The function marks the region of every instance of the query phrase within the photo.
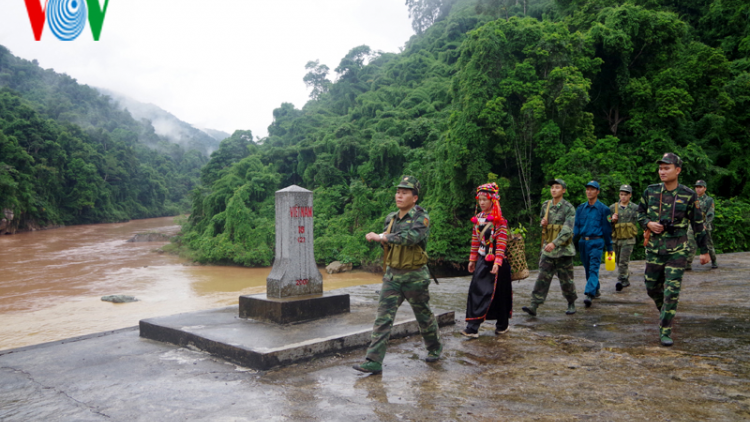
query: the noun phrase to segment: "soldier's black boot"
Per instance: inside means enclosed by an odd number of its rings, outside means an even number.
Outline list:
[[[574,302],[569,302],[568,307],[565,313],[567,314],[565,315],[572,315],[576,313],[575,302],[573,301]]]
[[[584,302],[585,307],[587,308],[591,307],[593,297],[589,295],[586,295],[586,297],[583,302]]]
[[[429,351],[427,356],[424,360],[429,363],[437,362],[440,358],[443,349],[443,345],[441,344],[439,348],[437,350]]]
[[[363,372],[367,373],[378,374],[382,372],[382,364],[368,359],[364,363],[353,365],[353,369]]]
[[[671,328],[664,328],[660,327],[660,341],[663,346],[668,347],[672,346],[674,343],[672,339],[671,338]]]
[[[536,316],[537,314],[537,306],[536,304],[532,304],[527,307],[526,306],[522,307],[522,310],[532,316]]]
[[[716,262],[712,262],[711,269],[717,269],[718,267],[717,263]]]

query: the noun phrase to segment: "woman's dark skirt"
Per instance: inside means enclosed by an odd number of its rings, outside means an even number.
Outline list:
[[[467,304],[467,328],[469,332],[476,332],[483,321],[488,320],[497,320],[496,329],[503,331],[508,327],[508,321],[512,314],[512,291],[511,270],[509,260],[504,258],[503,263],[498,272],[497,277],[490,272],[494,263],[485,261],[483,256],[479,256],[469,289]]]

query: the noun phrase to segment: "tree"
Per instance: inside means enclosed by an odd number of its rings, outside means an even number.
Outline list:
[[[421,34],[436,21],[447,16],[456,0],[406,0],[406,5],[409,10],[409,17],[412,18],[412,26],[417,34]]]
[[[328,66],[319,63],[319,60],[309,61],[304,68],[311,70],[304,76],[303,81],[308,88],[313,88],[309,96],[311,99],[315,100],[319,99],[321,95],[325,94],[329,89],[331,85],[331,81],[327,79],[327,77],[329,70]]]

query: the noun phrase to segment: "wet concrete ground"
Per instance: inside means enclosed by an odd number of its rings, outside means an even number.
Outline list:
[[[363,375],[350,368],[364,356],[364,350],[316,359],[310,362],[266,372],[250,371],[203,353],[139,338],[137,328],[0,352],[0,421],[58,420],[101,421],[204,420],[209,421],[284,420],[542,420],[704,420],[737,421],[750,418],[750,252],[719,256],[720,270],[694,265],[695,271],[686,274],[674,329],[675,347],[665,348],[658,345],[658,315],[642,284],[643,262],[632,263],[632,287],[616,294],[613,274],[603,272],[603,295],[589,310],[582,307],[583,271],[577,267],[575,277],[580,298],[578,314],[567,317],[558,284],[551,288],[548,302],[539,309],[538,317],[528,317],[519,308],[527,304],[535,276],[514,284],[514,315],[509,333],[495,337],[492,325],[484,326],[479,339],[467,341],[458,334],[463,322],[441,331],[446,344],[443,360],[435,364],[424,363],[425,351],[418,336],[391,342],[382,375]],[[431,287],[433,306],[463,314],[469,278],[453,278]],[[344,289],[355,297],[376,299],[377,284]]]

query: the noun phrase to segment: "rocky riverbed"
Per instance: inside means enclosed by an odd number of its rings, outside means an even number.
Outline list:
[[[514,284],[514,312],[509,333],[495,337],[491,324],[484,327],[478,340],[466,340],[458,334],[463,322],[441,331],[446,343],[443,360],[433,365],[423,362],[425,351],[418,336],[391,342],[382,375],[363,375],[350,368],[364,356],[364,350],[314,359],[310,362],[265,372],[253,372],[200,352],[139,338],[135,328],[38,346],[0,352],[0,420],[27,421],[54,417],[70,420],[343,420],[607,420],[738,421],[750,418],[750,253],[720,255],[718,271],[697,265],[686,275],[674,328],[675,347],[663,348],[658,343],[658,315],[642,284],[643,262],[633,263],[632,287],[616,294],[614,274],[604,272],[602,294],[590,309],[584,309],[580,300],[578,314],[567,317],[558,285],[553,284],[547,303],[540,308],[538,317],[528,317],[520,309],[528,300],[535,276]],[[451,278],[431,287],[432,306],[464,313],[469,278]],[[376,299],[377,284],[342,289],[361,299]],[[575,279],[582,299],[583,268],[576,268]]]

